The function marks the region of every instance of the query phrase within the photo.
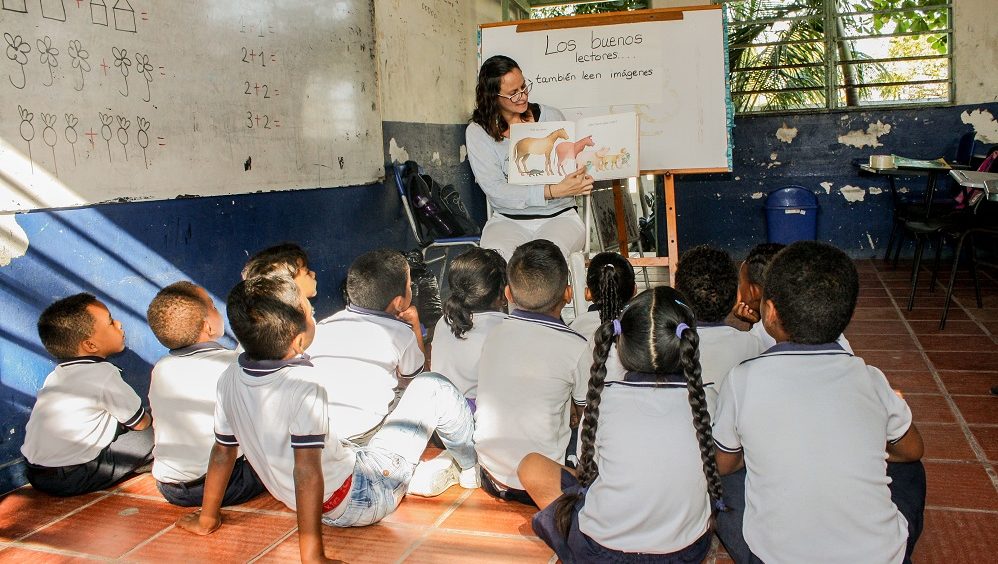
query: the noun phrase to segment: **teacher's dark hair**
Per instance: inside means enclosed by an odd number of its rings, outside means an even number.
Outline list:
[[[476,87],[476,107],[472,115],[471,121],[479,125],[494,139],[498,142],[502,141],[504,132],[508,129],[509,125],[500,113],[498,96],[500,92],[502,76],[520,67],[514,60],[506,56],[496,55],[486,60],[480,70]],[[528,109],[520,116],[525,122],[540,119],[540,109],[538,104],[528,104]]]

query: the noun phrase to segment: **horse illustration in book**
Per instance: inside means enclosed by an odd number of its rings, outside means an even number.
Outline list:
[[[553,176],[551,156],[555,143],[560,139],[568,140],[568,135],[565,129],[561,128],[544,137],[539,138],[533,137],[526,137],[517,142],[514,148],[514,161],[520,174],[524,176],[528,174],[528,169],[526,165],[526,159],[532,155],[541,155],[545,157],[545,173]]]
[[[558,166],[558,173],[562,175],[569,174],[574,171],[566,171],[564,168],[565,161],[570,160],[576,161],[576,157],[580,153],[587,147],[596,146],[591,135],[574,142],[563,142],[556,145],[555,150],[557,156]]]

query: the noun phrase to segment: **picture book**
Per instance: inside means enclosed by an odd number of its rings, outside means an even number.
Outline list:
[[[634,177],[640,175],[638,162],[639,146],[639,121],[636,112],[582,118],[575,122],[559,121],[513,124],[510,129],[510,145],[508,181],[513,184],[533,185],[538,184],[554,184],[584,165],[594,180],[608,180]]]

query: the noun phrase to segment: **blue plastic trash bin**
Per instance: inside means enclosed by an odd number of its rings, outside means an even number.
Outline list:
[[[815,194],[806,188],[799,186],[790,186],[770,192],[765,202],[768,243],[790,244],[796,241],[816,239],[816,220],[819,206]]]

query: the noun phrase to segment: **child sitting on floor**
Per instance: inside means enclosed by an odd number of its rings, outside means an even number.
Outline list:
[[[431,362],[431,370],[448,378],[468,400],[474,413],[477,393],[479,362],[482,348],[491,329],[506,317],[505,311],[507,304],[504,294],[506,283],[506,262],[496,250],[476,248],[471,249],[454,259],[448,270],[448,284],[450,295],[443,305],[443,315],[436,324]]]
[[[305,354],[314,334],[307,300],[288,276],[253,277],[236,285],[230,293],[227,305],[230,326],[247,351],[219,379],[215,417],[215,436],[206,479],[202,510],[182,517],[176,525],[198,534],[209,534],[222,525],[221,501],[240,447],[272,495],[297,513],[300,559],[307,563],[325,558],[320,523],[340,527],[371,525],[394,511],[403,498],[412,475],[431,433],[435,430],[464,473],[473,476],[477,471],[472,436],[473,423],[470,411],[462,395],[443,376],[428,374],[414,378],[395,410],[365,448],[341,441],[331,429],[326,393]]]
[[[719,389],[731,368],[763,352],[762,345],[756,337],[747,332],[741,331],[725,324],[725,319],[735,306],[738,283],[738,273],[729,255],[725,251],[702,245],[683,253],[676,271],[675,287],[686,299],[685,303],[696,314],[702,379],[707,400],[707,410],[713,417]]]
[[[261,250],[251,257],[245,265],[241,273],[242,279],[270,275],[276,273],[286,273],[292,276],[305,297],[311,299],[317,295],[317,285],[316,274],[309,266],[308,256],[299,245],[292,243],[284,243]]]
[[[516,468],[523,457],[532,452],[538,452],[554,460],[564,461],[570,437],[570,417],[573,404],[584,405],[587,379],[577,373],[576,366],[580,357],[588,352],[586,338],[568,327],[561,319],[562,308],[571,300],[572,291],[568,284],[568,266],[559,248],[550,241],[539,239],[523,244],[515,250],[509,264],[506,298],[519,307],[493,329],[483,348],[479,371],[475,440],[482,470],[482,488],[493,496],[503,499],[532,503],[517,477]]]
[[[760,318],[778,344],[759,356],[733,368],[721,389],[713,432],[719,470],[724,475],[725,502],[732,510],[718,515],[718,534],[736,562],[807,562],[819,557],[824,562],[907,562],[921,529],[925,495],[925,473],[920,461],[924,447],[908,406],[891,388],[883,373],[844,350],[836,341],[853,314],[859,290],[858,273],[846,253],[824,243],[803,240],[780,251],[771,261],[763,288]]]
[[[634,295],[636,290],[634,269],[628,260],[620,254],[612,252],[602,252],[591,258],[586,277],[585,299],[592,303],[587,312],[580,313],[569,327],[591,340],[597,328],[603,323],[617,317],[623,307]]]
[[[632,300],[619,319],[602,324],[595,335],[596,346],[581,433],[581,455],[577,473],[538,453],[527,455],[519,466],[518,477],[541,510],[533,519],[533,529],[564,562],[701,562],[711,546],[711,499],[721,500],[722,490],[713,454],[710,424],[700,374],[697,327],[693,313],[681,303],[682,296],[674,289],[663,286],[645,291]],[[605,364],[611,345],[616,344],[625,372],[622,382],[606,382]]]
[[[763,323],[760,322],[760,305],[766,269],[773,258],[786,245],[774,243],[765,243],[754,246],[738,269],[738,282],[737,301],[733,312],[738,319],[752,324],[750,331],[761,342],[763,352],[776,344],[776,340],[768,333]],[[837,341],[845,351],[854,353],[845,335],[841,334]]]
[[[125,335],[120,323],[112,317],[107,307],[90,294],[81,293],[56,301],[45,309],[38,320],[38,336],[48,352],[59,361],[54,371],[47,376],[26,425],[26,438],[21,450],[27,462],[26,477],[36,489],[56,496],[73,496],[107,488],[150,461],[153,444],[152,420],[135,391],[124,382],[118,368],[105,359],[109,356],[122,352],[125,347]]]
[[[157,482],[157,488],[168,502],[181,506],[201,506],[209,455],[214,441],[213,425],[217,382],[222,373],[236,360],[238,353],[223,347],[215,340],[225,334],[222,317],[205,289],[187,281],[180,281],[165,287],[154,298],[147,309],[147,320],[155,336],[170,352],[153,366],[149,394],[150,409],[155,416],[154,429],[155,441],[152,473]],[[221,502],[225,506],[243,503],[263,492],[265,488],[255,472],[244,457],[238,457]]]
[[[412,291],[408,263],[400,252],[388,249],[380,249],[363,254],[352,263],[348,270],[346,285],[349,303],[345,309],[316,324],[315,341],[310,350],[313,362],[322,373],[322,382],[331,401],[330,416],[334,430],[338,435],[361,445],[366,443],[398,402],[406,383],[423,370],[425,361],[424,348],[417,309],[412,303]]]

